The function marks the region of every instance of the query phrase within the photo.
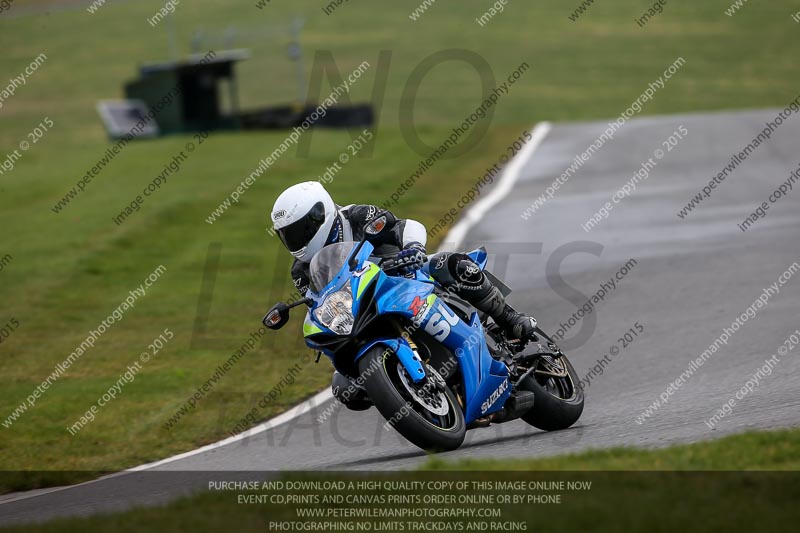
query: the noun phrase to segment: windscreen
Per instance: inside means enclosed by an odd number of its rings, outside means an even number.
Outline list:
[[[314,257],[311,262],[309,271],[311,288],[314,292],[318,292],[328,284],[342,268],[349,258],[352,251],[357,243],[353,242],[344,242],[340,243],[336,243],[326,246],[319,252]]]

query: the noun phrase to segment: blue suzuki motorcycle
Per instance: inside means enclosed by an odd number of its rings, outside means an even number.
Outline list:
[[[364,240],[326,245],[310,263],[310,288],[306,297],[290,305],[279,301],[264,318],[265,325],[276,330],[288,321],[290,307],[308,305],[303,330],[307,346],[329,357],[337,371],[364,387],[372,403],[391,426],[412,443],[428,452],[458,449],[465,437],[466,430],[520,418],[541,430],[563,430],[576,422],[583,411],[584,397],[576,371],[552,339],[537,327],[537,340],[526,344],[506,337],[500,328],[465,302],[435,283],[428,273],[427,265],[410,277],[390,275],[399,269],[396,260],[372,258],[373,246]],[[483,247],[468,254],[486,272],[487,253]],[[492,275],[500,290],[509,290]]]

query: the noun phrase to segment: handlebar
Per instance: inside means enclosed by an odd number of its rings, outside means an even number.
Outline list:
[[[401,265],[398,262],[396,258],[388,258],[383,260],[380,264],[380,268],[385,272],[391,272],[398,269]]]

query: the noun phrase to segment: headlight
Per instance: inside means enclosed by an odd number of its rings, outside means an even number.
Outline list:
[[[354,317],[352,311],[353,301],[350,282],[348,281],[342,289],[331,294],[327,297],[319,308],[314,311],[315,318],[335,333],[339,335],[345,335],[351,332],[354,322]]]

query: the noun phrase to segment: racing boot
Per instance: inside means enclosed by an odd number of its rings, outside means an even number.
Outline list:
[[[355,381],[337,371],[334,373],[331,386],[333,395],[343,404],[349,409],[355,411],[362,411],[368,409],[373,405],[367,394],[365,389]]]
[[[515,310],[506,302],[505,298],[499,289],[492,285],[490,281],[486,279],[488,285],[482,295],[474,301],[470,302],[475,308],[491,317],[504,331],[509,337],[523,341],[530,341],[537,340],[535,329],[537,322],[535,318],[520,313]]]

